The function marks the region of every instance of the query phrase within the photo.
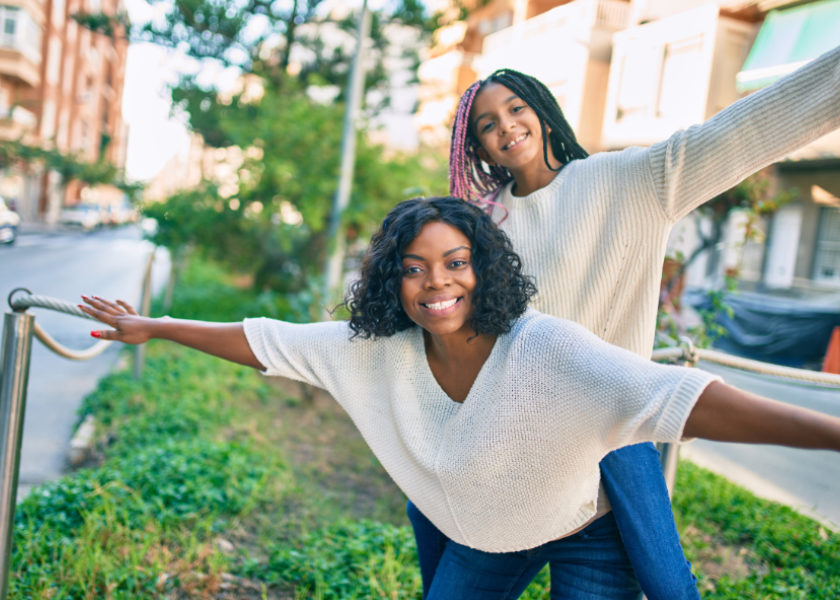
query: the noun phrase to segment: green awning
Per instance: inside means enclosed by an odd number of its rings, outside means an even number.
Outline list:
[[[832,48],[840,45],[840,0],[823,0],[785,9],[773,10],[768,13],[741,71],[737,76],[737,87],[739,91],[751,91],[765,86]]]

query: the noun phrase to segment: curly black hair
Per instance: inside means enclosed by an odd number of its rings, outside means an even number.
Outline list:
[[[392,209],[372,238],[361,268],[361,278],[352,285],[344,303],[351,315],[349,325],[355,337],[388,337],[399,331],[415,326],[402,307],[400,295],[403,272],[402,257],[405,249],[416,237],[424,225],[431,222],[443,222],[460,230],[471,242],[471,263],[477,280],[472,299],[474,310],[469,323],[477,334],[499,334],[508,332],[514,320],[524,312],[530,299],[536,292],[536,287],[530,278],[522,274],[521,259],[513,250],[509,239],[481,209],[467,202],[451,197],[415,198],[401,202]]]

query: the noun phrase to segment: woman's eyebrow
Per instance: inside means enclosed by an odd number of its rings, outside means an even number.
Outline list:
[[[446,251],[441,256],[446,257],[459,250],[465,249],[466,250],[471,251],[471,248],[468,246],[459,246]],[[424,261],[427,260],[423,257],[418,255],[412,254],[405,254],[400,258],[405,259],[412,259]]]
[[[489,112],[484,112],[477,116],[474,121],[474,124],[476,124],[483,118],[491,116]],[[504,104],[507,104],[513,101],[518,99],[517,95],[513,94],[504,101]]]
[[[468,246],[460,246],[454,248],[447,251],[443,254],[444,257],[448,256],[453,253],[459,250],[464,249],[470,251],[472,249]]]

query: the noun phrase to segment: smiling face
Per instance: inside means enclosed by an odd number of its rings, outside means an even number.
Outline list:
[[[546,167],[543,151],[543,137],[539,118],[534,110],[506,86],[491,82],[484,86],[475,98],[472,107],[470,120],[473,131],[480,145],[479,156],[486,162],[506,167],[514,174],[527,169],[542,169]],[[551,164],[556,163],[549,144],[548,151]]]
[[[405,312],[412,321],[431,334],[440,336],[456,334],[473,335],[472,329],[468,324],[473,312],[472,295],[476,285],[476,278],[472,266],[470,241],[460,230],[444,222],[434,221],[424,225],[416,237],[405,249],[402,255],[401,303]]]

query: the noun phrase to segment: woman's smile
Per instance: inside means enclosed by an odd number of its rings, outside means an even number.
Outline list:
[[[452,311],[463,298],[459,297],[460,298],[454,298],[443,300],[438,300],[427,302],[421,302],[421,305],[427,309],[431,313],[440,315],[447,314]]]

